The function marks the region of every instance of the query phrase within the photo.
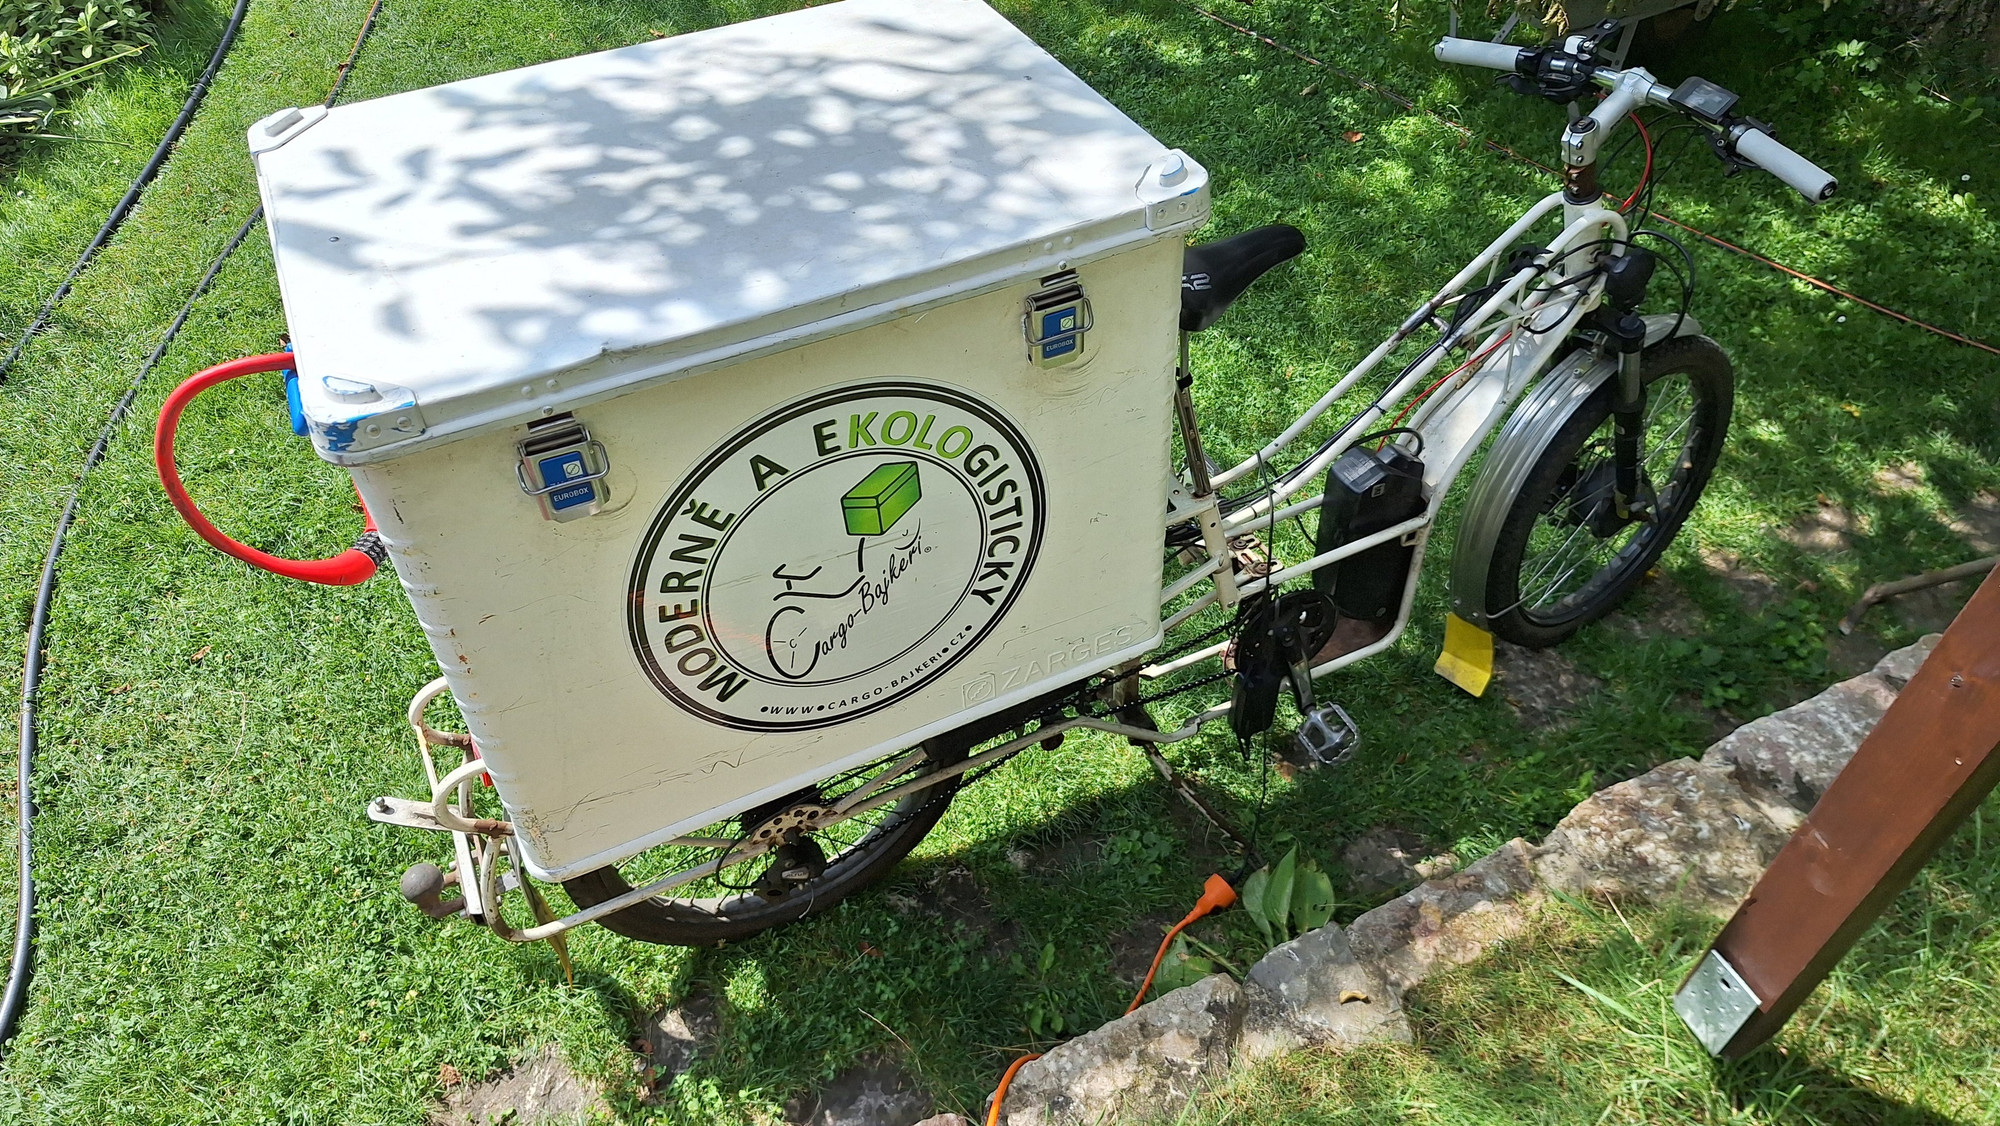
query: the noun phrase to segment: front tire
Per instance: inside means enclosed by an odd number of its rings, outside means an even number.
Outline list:
[[[1604,517],[1610,494],[1614,377],[1581,402],[1550,441],[1509,504],[1487,569],[1486,614],[1490,630],[1507,641],[1535,649],[1557,644],[1615,608],[1659,558],[1694,509],[1719,457],[1733,404],[1733,370],[1725,351],[1706,335],[1669,339],[1644,350],[1641,375],[1648,390],[1641,474],[1657,495],[1651,521],[1622,523]]]

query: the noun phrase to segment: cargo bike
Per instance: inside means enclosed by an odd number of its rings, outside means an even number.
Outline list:
[[[1314,681],[1393,645],[1405,629],[1439,503],[1477,451],[1487,449],[1454,543],[1444,672],[1476,694],[1490,668],[1491,637],[1549,646],[1616,606],[1675,536],[1710,478],[1730,416],[1731,365],[1690,313],[1692,271],[1646,246],[1684,252],[1598,188],[1603,141],[1643,108],[1681,116],[1729,163],[1764,168],[1817,202],[1835,183],[1700,78],[1669,87],[1600,55],[1614,24],[1538,49],[1444,38],[1438,59],[1500,70],[1518,91],[1584,106],[1562,133],[1564,188],[1533,205],[1287,427],[1236,466],[1209,463],[1191,393],[1188,335],[1209,329],[1258,276],[1304,250],[1299,231],[1279,225],[1188,247],[1209,211],[1206,170],[1150,136],[978,0],[849,0],[800,12],[342,107],[278,112],[250,130],[294,351],[211,368],[172,395],[159,421],[158,465],[176,506],[209,543],[280,574],[348,584],[391,562],[443,673],[410,702],[428,796],[375,798],[370,818],[448,836],[452,857],[405,874],[403,892],[432,916],[462,915],[515,942],[551,938],[587,922],[651,943],[732,941],[824,909],[887,873],[925,835],[968,779],[1019,752],[1089,729],[1132,740],[1174,782],[1160,749],[1224,720],[1241,736],[1268,729],[1287,688],[1298,698],[1297,750],[1325,763],[1350,755],[1360,733]],[[180,411],[205,388],[256,371],[284,371],[296,430],[352,475],[370,521],[356,548],[329,561],[284,561],[233,541],[201,517],[173,467]],[[1146,705],[1189,688],[1227,682],[1228,699],[1162,731]],[[1666,312],[1640,313],[1659,262],[1681,280]],[[1275,528],[1315,522],[1305,558],[1277,558]],[[560,882],[578,909],[558,918],[535,883]],[[432,725],[448,694],[464,730]],[[518,890],[536,921],[503,910]]]

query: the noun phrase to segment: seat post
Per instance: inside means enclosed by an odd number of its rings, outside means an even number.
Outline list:
[[[1202,447],[1191,396],[1192,376],[1189,364],[1189,334],[1183,330],[1180,335],[1180,358],[1176,375],[1175,406],[1195,498],[1204,497],[1213,492],[1206,456]]]

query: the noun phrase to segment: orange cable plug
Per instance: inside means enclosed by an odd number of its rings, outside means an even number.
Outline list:
[[[1205,882],[1203,893],[1192,910],[1167,933],[1135,997],[1125,1012],[1129,1015],[1142,1003],[1172,942],[1184,929],[1212,912],[1233,906],[1239,899],[1235,889],[1220,874],[1211,874]],[[1017,1073],[1025,1064],[1041,1057],[1040,1052],[1017,1058],[1003,1075],[994,1093],[986,1120],[986,1126],[998,1126],[1005,1095]]]

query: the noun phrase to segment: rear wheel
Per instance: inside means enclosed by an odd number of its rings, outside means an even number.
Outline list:
[[[1496,635],[1519,645],[1538,648],[1556,644],[1616,607],[1660,556],[1692,512],[1713,471],[1729,421],[1733,397],[1733,373],[1726,353],[1710,338],[1697,336],[1665,340],[1642,353],[1642,373],[1647,389],[1640,492],[1656,496],[1649,521],[1620,520],[1612,510],[1612,380],[1582,401],[1552,438],[1508,506],[1487,571],[1486,609],[1489,626]]]
[[[596,905],[671,874],[709,862],[739,842],[756,841],[772,846],[766,851],[598,920],[604,927],[631,939],[671,945],[707,945],[740,938],[817,913],[882,877],[918,843],[946,811],[960,782],[956,776],[918,790],[877,809],[820,827],[831,808],[865,788],[874,795],[964,760],[969,743],[949,734],[924,744],[919,752],[896,754],[759,806],[682,839],[639,856],[562,882],[578,906]]]

